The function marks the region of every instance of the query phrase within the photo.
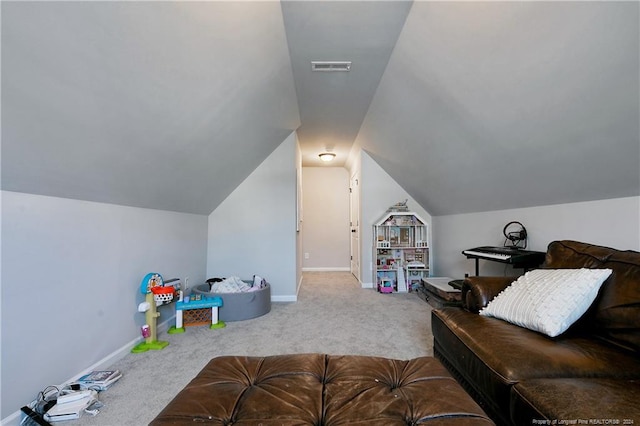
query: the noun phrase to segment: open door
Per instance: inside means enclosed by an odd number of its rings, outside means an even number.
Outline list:
[[[357,172],[350,178],[350,230],[351,234],[350,243],[350,253],[351,259],[350,266],[351,272],[360,282],[360,266],[359,262],[360,258],[359,234],[360,230],[359,223],[359,173]]]

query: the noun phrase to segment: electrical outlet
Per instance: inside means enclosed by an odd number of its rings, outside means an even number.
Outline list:
[[[304,258],[307,259],[309,259],[310,256],[308,252],[305,252],[304,254]]]

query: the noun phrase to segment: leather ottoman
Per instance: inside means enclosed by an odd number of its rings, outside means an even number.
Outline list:
[[[218,425],[323,425],[354,424],[387,426],[394,425],[494,425],[481,408],[471,399],[435,358],[423,357],[405,361],[374,357],[346,355],[342,356],[319,354],[298,354],[264,357],[249,357],[229,356],[214,358],[204,368],[152,421],[151,425],[185,424],[204,423]]]

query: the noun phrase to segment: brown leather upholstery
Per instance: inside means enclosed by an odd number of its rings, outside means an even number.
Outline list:
[[[570,268],[574,267],[601,268],[611,268],[613,272],[603,285],[598,298],[581,323],[589,322],[588,326],[599,336],[608,339],[613,343],[629,348],[640,354],[640,253],[633,251],[622,251],[594,245],[572,241],[558,241],[550,244],[543,267],[552,268]]]
[[[498,319],[479,316],[477,312],[513,280],[508,278],[474,277],[466,279],[463,285],[463,308],[445,308],[432,313],[432,328],[434,336],[434,353],[468,388],[499,423],[510,424],[514,415],[508,407],[522,407],[532,404],[527,410],[544,418],[553,417],[552,398],[541,395],[539,399],[531,396],[544,386],[527,388],[527,382],[535,383],[539,380],[556,380],[560,384],[564,378],[587,379],[592,381],[574,381],[576,394],[584,392],[598,380],[610,380],[623,382],[640,378],[640,355],[638,351],[640,319],[640,252],[623,251],[571,241],[560,241],[550,243],[543,268],[612,268],[614,273],[604,284],[598,297],[587,314],[564,334],[554,338],[516,326]],[[527,397],[513,400],[512,389],[528,390]],[[601,403],[600,407],[612,408],[616,400]],[[579,411],[580,399],[576,399],[574,408]],[[527,415],[521,415],[516,418],[522,420]],[[640,417],[640,410],[633,412]],[[532,424],[529,417],[525,424]]]
[[[230,356],[215,358],[179,393],[150,424],[155,425],[207,423],[221,425],[324,425],[353,424],[386,426],[423,424],[438,425],[489,425],[494,424],[482,410],[464,391],[436,359],[427,357],[405,361],[363,356],[338,356],[318,354],[301,354],[264,357],[240,357]]]
[[[503,290],[509,286],[517,277],[468,277],[463,282],[461,293],[462,292],[463,307],[467,310],[473,313],[477,313],[483,308],[496,296]]]
[[[511,386],[523,380],[535,378],[560,377],[616,377],[625,378],[640,377],[640,362],[633,354],[623,351],[598,339],[579,335],[567,335],[557,339],[552,339],[539,333],[518,327],[498,319],[480,316],[460,309],[451,308],[434,311],[432,321],[434,340],[434,351],[438,357],[443,357],[472,386],[474,391],[482,395],[491,413],[501,412],[509,406]],[[502,415],[508,418],[508,411]]]
[[[584,421],[572,423],[567,422],[563,424],[607,424],[630,425],[640,423],[640,413],[638,408],[640,400],[640,380],[622,380],[586,378],[568,379],[544,379],[528,380],[515,386],[512,391],[511,410],[513,423],[518,425],[533,424],[532,419],[555,421],[566,420],[572,422],[578,420]]]

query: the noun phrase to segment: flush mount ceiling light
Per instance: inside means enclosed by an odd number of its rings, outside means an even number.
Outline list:
[[[333,160],[334,159],[336,155],[335,153],[326,152],[324,153],[319,154],[319,158],[324,162],[328,162]]]
[[[346,72],[350,71],[351,65],[351,61],[312,61],[311,63],[312,67],[312,71],[321,71]]]

